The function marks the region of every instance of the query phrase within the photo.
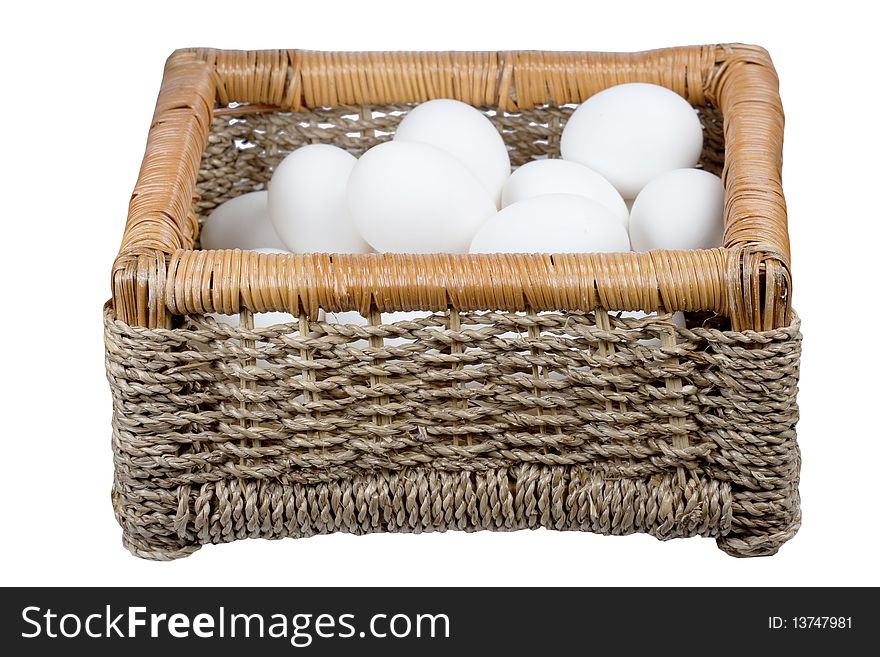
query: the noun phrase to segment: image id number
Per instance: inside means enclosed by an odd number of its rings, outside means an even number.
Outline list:
[[[852,629],[852,617],[818,616],[798,616],[785,618],[777,616],[770,616],[768,619],[768,625],[769,629]]]

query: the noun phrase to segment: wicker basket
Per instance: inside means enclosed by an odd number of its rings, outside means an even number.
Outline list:
[[[799,456],[795,433],[800,334],[790,306],[789,244],[780,175],[783,120],[776,74],[764,49],[724,44],[629,54],[523,52],[415,53],[234,52],[199,49],[177,51],[169,58],[121,247],[112,269],[112,300],[105,308],[106,365],[113,398],[114,506],[127,548],[144,559],[175,559],[210,543],[338,532],[552,529],[618,534],[645,532],[661,538],[714,536],[722,549],[735,556],[771,555],[799,529]],[[263,188],[281,157],[303,143],[332,142],[358,154],[389,137],[412,103],[452,96],[484,110],[506,139],[514,165],[558,152],[560,132],[575,104],[613,83],[657,82],[679,93],[698,109],[706,132],[702,167],[723,174],[725,189],[725,247],[703,251],[606,254],[502,255],[269,255],[252,252],[198,250],[199,222],[214,205],[239,194]],[[365,326],[319,322],[319,311],[358,311],[370,321]],[[252,313],[290,311],[291,323],[254,330]],[[415,319],[383,325],[380,312],[426,310]],[[618,310],[659,311],[653,319],[622,318]],[[665,313],[687,310],[688,328],[677,328]],[[218,323],[209,313],[241,314],[238,326]]]

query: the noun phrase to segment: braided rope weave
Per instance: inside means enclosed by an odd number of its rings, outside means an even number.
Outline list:
[[[194,315],[174,330],[135,328],[113,320],[109,309],[105,316],[108,375],[114,399],[115,504],[128,548],[142,557],[171,560],[205,545],[249,537],[273,538],[331,532],[410,531],[545,528],[586,530],[609,534],[646,532],[663,539],[697,535],[716,537],[727,552],[741,556],[773,553],[799,527],[795,396],[801,339],[797,327],[759,333],[677,328],[665,319],[620,319],[610,314],[437,313],[407,322],[360,326],[300,320],[266,329],[245,329]],[[659,338],[663,347],[641,342]]]
[[[765,51],[747,46],[707,46],[628,54],[574,53],[356,53],[180,51],[170,58],[113,278],[113,303],[105,309],[106,366],[113,398],[114,505],[126,546],[139,557],[164,560],[187,556],[202,545],[252,537],[276,538],[342,531],[354,533],[543,528],[617,534],[644,532],[662,539],[700,535],[714,538],[732,556],[772,555],[800,526],[796,391],[801,342],[798,319],[791,314],[788,241],[779,178],[782,127],[775,75]],[[390,137],[413,102],[448,95],[482,108],[505,138],[515,167],[537,157],[558,157],[559,135],[575,103],[612,84],[635,79],[665,84],[695,104],[705,129],[701,166],[725,178],[725,246],[702,251],[611,254],[403,255],[271,254],[198,250],[199,225],[217,203],[264,187],[284,154],[305,143],[335,143],[357,154]],[[319,311],[360,311],[367,325],[325,323]],[[291,312],[290,323],[254,330],[254,313]],[[424,311],[414,319],[382,324],[382,312]],[[661,312],[649,319],[623,319],[617,311],[639,309]],[[677,328],[663,312],[688,311],[688,329]],[[241,315],[237,327],[215,321],[213,312]]]

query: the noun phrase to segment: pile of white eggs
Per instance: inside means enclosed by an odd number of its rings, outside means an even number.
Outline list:
[[[288,252],[372,253],[560,253],[644,251],[656,249],[700,249],[721,246],[723,230],[723,190],[720,178],[696,167],[703,147],[703,129],[694,109],[678,94],[656,84],[633,83],[614,86],[590,97],[573,112],[560,136],[561,159],[535,159],[512,173],[508,150],[500,133],[483,113],[466,104],[445,98],[419,104],[402,119],[392,140],[375,146],[357,158],[342,148],[325,144],[306,145],[292,152],[276,168],[266,191],[248,193],[218,206],[205,222],[201,235],[202,249],[264,249]]]

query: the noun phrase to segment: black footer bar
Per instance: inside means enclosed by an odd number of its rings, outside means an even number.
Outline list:
[[[92,654],[156,655],[199,654],[210,650],[212,655],[239,654],[242,649],[258,649],[261,655],[298,654],[326,655],[365,650],[383,654],[449,655],[449,651],[509,651],[515,655],[551,648],[569,648],[584,652],[597,648],[674,651],[690,647],[759,655],[799,647],[857,650],[878,635],[874,589],[804,588],[567,588],[120,588],[46,589],[4,589],[2,608],[2,645],[18,649],[12,655],[30,649],[52,654],[81,649]]]

